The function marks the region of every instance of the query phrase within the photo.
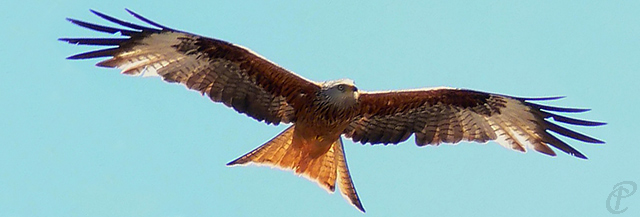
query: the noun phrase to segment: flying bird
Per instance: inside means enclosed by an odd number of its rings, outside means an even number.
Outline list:
[[[554,148],[573,156],[586,159],[587,157],[549,132],[588,143],[605,143],[599,140],[563,127],[551,121],[583,126],[598,126],[606,123],[575,119],[557,114],[583,112],[589,109],[552,107],[533,102],[558,99],[562,97],[524,98],[463,89],[442,88],[373,92],[360,91],[349,79],[320,82],[315,82],[304,78],[273,63],[248,49],[222,40],[200,36],[161,25],[128,10],[131,15],[149,25],[145,26],[124,21],[93,10],[94,14],[121,27],[105,26],[68,18],[72,23],[92,30],[122,36],[105,38],[60,38],[59,40],[80,45],[106,46],[100,49],[74,55],[67,59],[89,59],[107,57],[96,66],[120,69],[122,74],[137,76],[160,76],[165,82],[181,84],[254,119],[270,124],[292,124],[288,128],[264,144],[227,164],[231,166],[252,164],[270,166],[292,171],[313,181],[330,192],[334,192],[337,184],[343,196],[360,211],[364,210],[351,178],[343,149],[342,136],[363,144],[396,144],[404,141],[414,134],[417,146],[434,145],[464,141],[484,143],[492,140],[507,148],[522,152],[532,149],[547,155],[555,156]]]

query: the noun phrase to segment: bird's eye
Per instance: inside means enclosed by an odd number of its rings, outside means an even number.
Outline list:
[[[346,90],[345,89],[344,85],[339,85],[337,86],[338,90],[342,91]]]

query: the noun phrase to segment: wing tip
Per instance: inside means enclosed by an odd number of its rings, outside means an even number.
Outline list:
[[[566,98],[566,96],[554,96],[550,97],[512,97],[512,98],[524,101],[543,101],[556,100]]]
[[[72,44],[74,43],[71,43],[71,38],[59,38],[56,40],[66,42]]]
[[[589,158],[580,152],[574,149],[572,150],[561,150],[571,156],[582,159],[587,160]],[[552,154],[550,154],[542,152],[540,153],[542,153],[552,157],[556,157],[558,155],[554,153]]]
[[[598,126],[608,125],[608,123],[604,122],[603,122],[596,122],[600,124],[595,126]]]
[[[70,56],[66,57],[66,59],[71,60],[87,59],[86,54],[87,53],[79,53],[81,54],[77,54]]]
[[[557,122],[559,122],[573,125],[584,126],[600,126],[608,124],[605,122],[595,121],[583,120],[564,116],[540,110],[540,111],[545,119],[550,118]]]
[[[566,137],[581,141],[583,142],[597,144],[602,144],[605,142],[604,141],[597,139],[594,138],[575,131],[561,126],[557,124],[546,121],[546,130],[548,130],[557,133]]]
[[[125,8],[125,12],[126,11],[130,14],[134,16],[140,16],[138,14],[131,10],[127,8]]]
[[[64,59],[70,60],[74,60],[83,59],[79,57],[81,55],[77,54],[75,55],[69,56]]]
[[[574,153],[569,153],[569,155],[576,157],[581,159],[588,160],[588,157],[581,153],[577,151]]]
[[[553,97],[510,97],[512,98],[521,101],[527,105],[531,106],[538,109],[543,110],[560,112],[575,113],[580,113],[589,111],[592,109],[586,108],[571,108],[559,107],[543,105],[530,102],[528,101],[545,101],[561,99],[567,97],[565,96],[555,96]]]
[[[107,15],[102,13],[98,11],[93,9],[89,9],[90,12],[94,14],[103,18],[106,16],[108,17]]]
[[[160,24],[153,21],[127,8],[125,8],[126,11],[133,16],[138,19],[146,23],[151,25],[162,29],[163,30],[177,31],[173,29]]]
[[[594,141],[589,143],[596,144],[605,144],[606,142],[602,140],[594,138],[592,138],[593,140]]]
[[[572,113],[580,113],[589,111],[592,109],[584,108],[571,108],[559,107],[543,105],[528,102],[524,102],[527,104],[535,108],[542,110],[559,112]]]
[[[113,57],[118,50],[117,46],[116,48],[109,48],[98,50],[91,51],[78,54],[67,57],[67,59],[73,59],[71,60],[80,59],[88,59],[106,57]]]

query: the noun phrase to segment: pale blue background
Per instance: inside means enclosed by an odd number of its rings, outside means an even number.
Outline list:
[[[66,21],[67,17],[108,24],[87,11],[92,9],[133,21],[123,8],[129,8],[167,26],[229,41],[246,46],[284,67],[313,80],[352,78],[362,91],[443,86],[467,88],[519,96],[569,96],[550,105],[593,108],[590,112],[571,116],[610,123],[598,128],[572,127],[580,131],[606,141],[606,145],[594,145],[564,139],[591,159],[581,160],[559,152],[556,158],[532,152],[523,154],[505,149],[495,143],[417,148],[412,139],[397,146],[364,146],[345,141],[346,154],[355,184],[369,216],[611,216],[604,204],[614,184],[627,180],[640,182],[639,135],[640,1],[576,1],[572,3],[541,1],[518,3],[511,1],[467,1],[463,3],[378,1],[356,2],[328,1],[322,3],[246,1],[137,1],[10,1],[0,6],[0,82],[0,216],[364,216],[337,194],[328,194],[314,183],[286,172],[262,167],[225,167],[226,163],[262,144],[285,128],[269,126],[255,121],[180,86],[166,84],[157,79],[142,79],[119,75],[117,70],[93,67],[97,61],[70,61],[63,58],[92,48],[69,45],[55,40],[60,37],[108,36],[77,27]],[[640,192],[622,201],[621,207],[630,207],[621,216],[640,216]]]

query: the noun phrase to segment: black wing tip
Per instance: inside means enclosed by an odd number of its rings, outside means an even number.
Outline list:
[[[607,123],[603,122],[592,121],[582,120],[565,117],[564,117],[553,115],[552,117],[554,121],[570,124],[574,125],[585,126],[595,127],[600,126],[607,125]]]
[[[117,28],[106,26],[91,23],[83,21],[70,18],[66,19],[76,25],[96,31],[101,32],[103,32],[113,34],[120,32],[119,33],[126,36],[130,36],[141,32],[137,31],[131,30]]]
[[[84,53],[80,53],[82,54],[78,54],[66,57],[66,59],[71,60],[88,59],[84,57]]]
[[[82,53],[67,57],[67,59],[73,60],[80,59],[88,59],[106,57],[111,57],[115,55],[118,51],[117,47],[113,48],[109,48],[98,50],[91,51]]]
[[[588,160],[588,157],[587,157],[581,153],[579,152],[575,153],[569,153],[570,155],[581,159]]]
[[[552,97],[511,97],[520,101],[526,105],[536,109],[543,114],[543,118],[551,118],[555,121],[568,124],[583,126],[600,126],[608,124],[604,122],[582,120],[555,114],[550,112],[578,113],[590,111],[592,109],[582,108],[568,108],[542,105],[530,102],[531,101],[543,101],[563,99],[567,96],[556,96]],[[604,144],[605,142],[599,139],[594,138],[557,125],[546,120],[547,124],[547,130],[557,133],[569,138],[588,143],[595,144]],[[578,158],[587,160],[588,158],[577,150],[553,136],[549,135],[553,138],[549,144],[557,148],[570,155]]]
[[[113,34],[119,33],[123,36],[129,36],[126,38],[58,38],[58,40],[72,44],[81,45],[115,46],[119,46],[135,35],[146,32],[151,33],[158,33],[165,29],[158,29],[139,25],[120,20],[90,8],[90,12],[106,20],[124,27],[128,27],[134,30],[105,26],[91,23],[71,18],[66,18],[66,20],[76,25],[96,31]],[[112,56],[117,52],[116,48],[97,50],[74,55],[66,58],[71,60],[96,58]],[[154,26],[162,28],[159,24],[154,23],[128,9],[125,9],[136,17]]]
[[[556,100],[564,98],[566,98],[566,96],[555,96],[551,97],[513,97],[511,98],[517,99],[523,101],[543,101]]]
[[[70,44],[73,44],[77,45],[81,43],[79,43],[77,38],[58,38],[58,41],[61,41],[66,42]]]
[[[555,148],[556,148],[565,153],[572,156],[583,159],[588,159],[586,156],[579,151],[569,145],[565,142],[552,135],[548,133],[545,133],[544,138],[545,136],[547,141],[545,143]]]
[[[74,23],[74,24],[79,21],[79,20],[71,18],[64,18],[69,22]]]
[[[178,31],[155,22],[131,10],[127,8],[125,8],[126,11],[136,18],[146,23],[151,25],[163,29],[161,30]]]
[[[579,113],[584,112],[592,110],[591,109],[581,108],[569,108],[559,107],[549,106],[533,103],[528,101],[548,101],[562,99],[567,97],[565,96],[541,97],[518,97],[506,96],[517,100],[518,100],[526,104],[527,105],[534,107],[538,109],[552,111],[562,112],[575,113]]]
[[[119,19],[91,9],[90,11],[96,15],[106,20],[122,26],[137,30],[144,31],[156,32],[161,31],[161,30],[148,27],[129,22],[122,20]],[[144,21],[146,19],[140,19]],[[138,18],[139,17],[134,15],[134,16]]]
[[[572,113],[580,113],[589,111],[592,109],[584,108],[571,108],[559,107],[543,105],[534,103],[528,102],[525,101],[524,103],[534,108],[542,110],[559,112]]]
[[[135,17],[139,17],[140,16],[141,18],[141,15],[140,15],[132,10],[131,10],[127,8],[125,8],[125,12],[126,10],[127,12]]]
[[[600,126],[608,124],[604,122],[595,121],[591,121],[578,119],[564,116],[540,110],[541,111],[538,111],[542,113],[544,118],[551,118],[555,121],[564,123],[569,124],[583,126]]]
[[[104,46],[119,46],[129,40],[128,38],[60,38],[59,40],[67,42],[71,44],[82,45]]]
[[[592,127],[607,125],[607,123],[606,122],[592,121],[582,120],[574,119],[580,121],[579,123],[567,122],[554,117],[553,119],[556,121],[570,124],[584,126],[594,126]]]
[[[96,15],[106,19],[105,17],[111,17],[107,15],[98,11],[93,9],[89,9],[91,13],[95,14]]]
[[[563,136],[577,140],[588,143],[600,144],[604,143],[603,141],[583,134],[561,126],[557,124],[546,121],[546,129],[559,134],[563,135]]]
[[[149,27],[121,20],[90,8],[90,12],[98,16],[103,19],[121,26],[122,27],[113,27],[100,25],[87,22],[71,18],[66,18],[66,20],[76,25],[96,31],[108,33],[113,34],[119,33],[124,36],[128,36],[130,37],[134,35],[146,32],[155,33],[159,33],[163,31],[178,31],[159,24],[148,19],[128,9],[124,9],[136,18],[144,22],[153,26],[154,27]]]
[[[112,18],[114,18],[98,11],[93,9],[89,9],[91,13],[92,13],[104,19],[109,20]]]
[[[66,59],[71,60],[87,59],[89,58],[87,58],[85,53],[80,53],[82,54],[78,54],[66,57]]]
[[[553,111],[557,112],[576,113],[580,113],[589,111],[592,109],[582,108],[570,108],[560,107],[541,105],[532,103],[528,103],[542,110]]]
[[[585,142],[593,144],[605,144],[606,142],[602,140],[598,139],[588,136],[588,139],[589,137],[590,141],[585,141]]]

